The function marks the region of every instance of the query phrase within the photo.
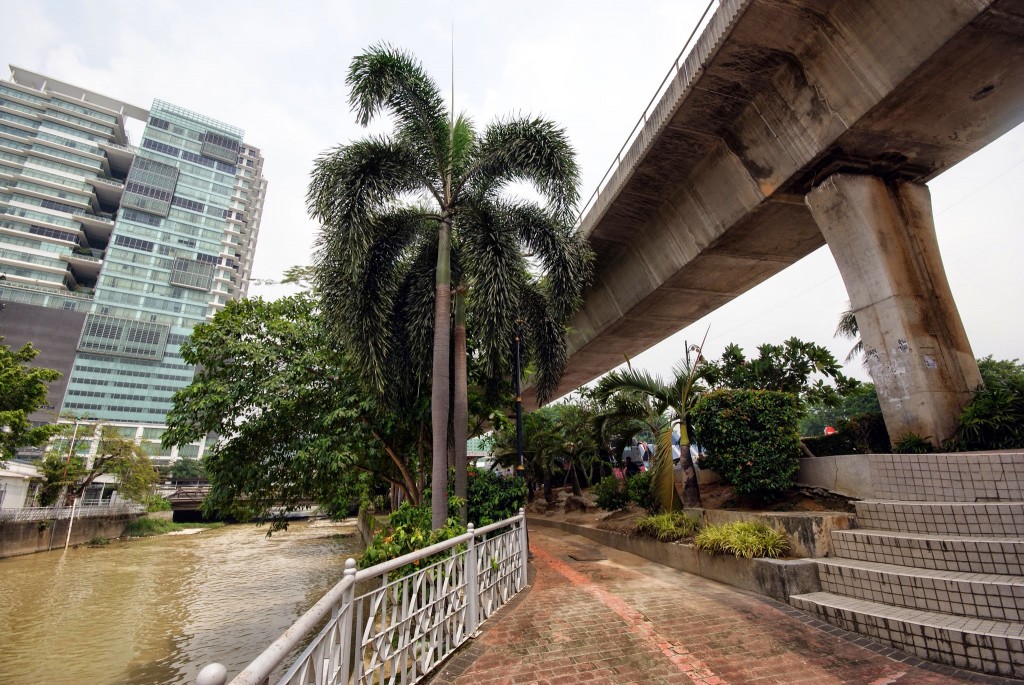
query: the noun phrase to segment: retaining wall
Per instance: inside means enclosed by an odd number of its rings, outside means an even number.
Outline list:
[[[46,551],[51,548],[55,550],[63,550],[66,538],[70,519],[57,519],[59,520],[0,522],[0,558]],[[92,516],[75,519],[69,544],[75,545],[87,542],[97,537],[116,538],[122,535],[128,523],[140,517],[136,514],[120,514],[108,516]]]
[[[798,483],[825,488],[837,493],[857,498],[910,501],[1019,501],[1024,498],[1024,451],[1007,451],[916,454],[862,454],[807,458],[801,459],[796,479]]]

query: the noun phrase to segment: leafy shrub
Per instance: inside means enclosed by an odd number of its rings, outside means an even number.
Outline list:
[[[627,488],[629,500],[635,503],[649,512],[656,513],[660,508],[652,489],[652,476],[653,472],[648,471],[633,475],[627,482]]]
[[[720,390],[703,395],[691,412],[693,427],[707,453],[701,460],[701,467],[716,471],[726,482],[733,484],[736,494],[764,501],[773,500],[790,488],[799,465],[801,450],[796,428],[800,416],[796,396],[774,391],[736,390]]]
[[[888,453],[892,450],[882,413],[878,411],[859,414],[836,422],[834,434],[802,438],[803,442],[816,457],[851,454]]]
[[[960,449],[979,450],[1012,449],[1024,447],[1024,366],[1016,360],[995,360],[989,357],[977,360],[984,384],[976,393],[960,415],[955,446]]]
[[[609,511],[615,511],[625,508],[630,502],[629,492],[625,481],[615,476],[607,476],[592,487],[592,493],[598,506]]]
[[[468,519],[478,527],[506,519],[516,515],[525,502],[527,495],[527,486],[524,478],[512,476],[508,477],[500,475],[492,471],[470,467],[468,473],[467,499],[468,503]]]
[[[894,453],[907,454],[920,454],[933,453],[939,450],[929,441],[929,438],[923,437],[915,433],[911,432],[906,434],[896,441],[893,447]]]
[[[96,547],[105,546],[109,545],[111,541],[109,538],[102,536],[95,536],[86,543],[87,546],[92,547]]]
[[[789,547],[785,534],[760,521],[737,521],[726,524],[707,526],[697,534],[694,543],[697,548],[715,554],[733,554],[737,557],[751,558],[758,557],[776,558],[786,553]]]
[[[147,513],[148,512],[170,511],[172,508],[170,500],[156,494],[149,496],[143,504],[145,505]]]
[[[456,518],[450,516],[443,528],[431,530],[431,508],[426,505],[415,507],[404,501],[389,517],[388,522],[384,529],[376,534],[365,550],[359,564],[361,568],[366,568],[450,539],[466,532]],[[406,566],[395,572],[396,577],[400,577],[413,572],[423,566],[427,566],[448,553],[444,552]],[[461,503],[454,498],[449,501],[449,510],[457,509]]]
[[[637,534],[655,538],[662,542],[675,541],[694,536],[700,528],[700,521],[697,517],[678,511],[664,513],[648,516],[638,520],[635,526],[635,530]]]

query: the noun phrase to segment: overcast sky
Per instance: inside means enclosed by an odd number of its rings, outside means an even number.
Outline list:
[[[417,54],[445,92],[451,91],[453,28],[455,104],[482,125],[506,114],[539,114],[564,124],[579,154],[583,199],[590,195],[675,58],[705,6],[706,0],[547,2],[283,2],[70,0],[42,2],[0,0],[4,29],[0,65],[14,64],[148,108],[155,97],[243,127],[247,141],[263,149],[269,186],[253,277],[276,280],[288,266],[308,263],[317,227],[305,215],[303,198],[312,159],[328,148],[364,135],[346,105],[345,73],[352,57],[373,43],[388,42]],[[977,357],[1024,358],[1023,294],[1016,277],[1024,250],[1021,213],[1015,196],[1024,186],[1024,127],[1020,127],[930,183],[940,244],[951,286]],[[635,359],[634,364],[664,373],[683,355],[684,340],[699,341],[710,326],[706,354],[716,357],[727,343],[736,342],[751,352],[761,342],[779,342],[792,335],[828,346],[841,360],[851,343],[833,338],[835,324],[848,299],[831,254],[826,247]],[[284,291],[277,286],[252,286],[250,295],[277,296]],[[857,363],[847,370],[864,377]]]

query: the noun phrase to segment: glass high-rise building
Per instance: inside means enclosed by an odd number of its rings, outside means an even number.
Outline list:
[[[202,454],[202,444],[161,452],[156,447],[174,392],[189,384],[194,370],[181,359],[178,349],[196,324],[209,319],[230,300],[246,296],[266,188],[261,151],[245,142],[239,128],[156,99],[149,111],[12,65],[10,80],[0,82],[0,303],[0,335],[12,346],[31,341],[41,352],[35,363],[60,369],[65,375],[50,391],[51,409],[37,421],[72,415],[115,424],[125,433],[149,442],[159,461]],[[145,122],[141,140],[133,146],[125,126],[127,118]]]

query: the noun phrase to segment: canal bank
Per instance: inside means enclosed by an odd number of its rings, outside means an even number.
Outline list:
[[[0,681],[7,685],[48,684],[191,683],[201,666],[216,660],[236,670],[248,663],[340,579],[346,557],[358,555],[362,548],[353,523],[297,522],[268,538],[265,527],[235,525],[191,535],[166,535],[55,552],[0,559],[0,634],[4,635],[4,653],[0,660]]]

